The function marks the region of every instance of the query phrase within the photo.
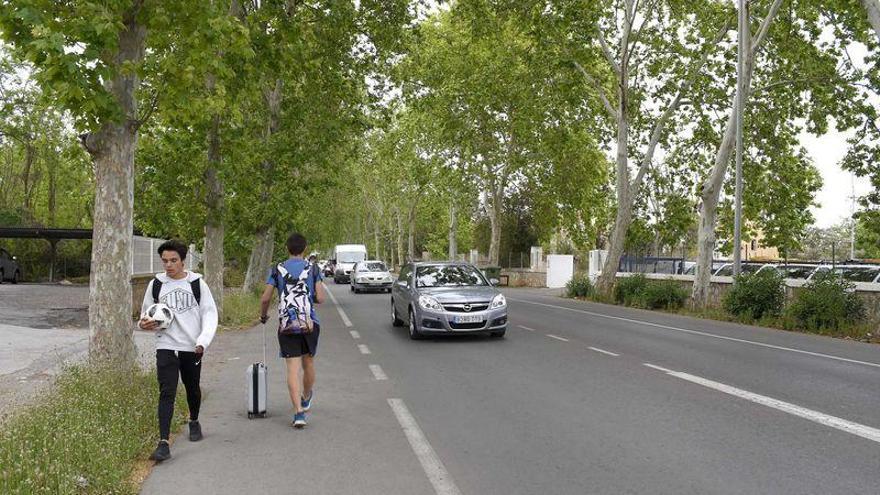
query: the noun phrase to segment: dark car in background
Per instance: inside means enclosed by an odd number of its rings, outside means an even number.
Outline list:
[[[392,286],[391,315],[393,326],[408,324],[410,339],[417,340],[429,334],[444,335],[475,333],[486,333],[493,337],[500,338],[506,334],[508,315],[505,296],[495,286],[497,280],[487,280],[483,273],[471,264],[456,262],[421,262],[408,264],[402,267],[398,279]]]
[[[20,267],[17,261],[17,258],[4,249],[0,248],[0,283],[7,281],[11,281],[14,285],[21,281],[22,275]]]

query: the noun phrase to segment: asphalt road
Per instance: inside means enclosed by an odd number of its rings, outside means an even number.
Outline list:
[[[256,330],[237,336],[223,334],[208,369],[203,417],[207,437],[202,444],[175,442],[173,459],[156,468],[144,487],[144,493],[239,493],[248,489],[264,493],[536,494],[633,493],[670,494],[800,494],[877,493],[880,470],[880,346],[564,300],[536,290],[507,290],[511,323],[505,340],[465,337],[410,341],[405,329],[390,326],[388,294],[351,294],[346,287],[328,284],[338,304],[328,303],[320,309],[322,328],[316,404],[305,432],[286,427],[289,406],[279,360],[270,360],[270,419],[259,422],[243,419],[243,368],[257,354],[259,335]]]
[[[464,337],[411,342],[405,330],[389,326],[388,295],[356,295],[332,286],[334,294],[371,352],[371,359],[392,379],[437,455],[462,493],[481,494],[543,493],[565,494],[602,493],[878,493],[880,470],[880,366],[880,347],[824,338],[583,303],[547,296],[547,291],[509,290],[510,326],[506,340]]]

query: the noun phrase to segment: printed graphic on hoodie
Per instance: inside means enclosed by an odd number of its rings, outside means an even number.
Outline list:
[[[160,301],[168,306],[174,313],[178,314],[183,313],[197,306],[195,298],[192,293],[182,289],[175,289],[173,291],[161,296]]]

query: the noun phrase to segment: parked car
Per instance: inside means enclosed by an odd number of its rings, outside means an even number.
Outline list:
[[[391,289],[393,281],[391,273],[382,261],[371,260],[356,263],[351,275],[351,291],[358,293],[362,291],[372,291],[391,292]]]
[[[408,324],[410,338],[416,340],[428,334],[443,335],[473,333],[488,333],[491,337],[500,338],[506,334],[508,314],[505,296],[494,286],[499,282],[495,279],[489,280],[472,264],[457,262],[420,262],[403,265],[397,280],[392,286],[391,315],[393,326]]]
[[[764,269],[771,269],[776,265],[760,263],[742,263],[741,268],[741,273],[756,273]],[[713,276],[733,276],[733,263],[727,263],[714,272]]]
[[[880,282],[880,265],[862,265],[848,264],[846,265],[836,265],[833,269],[834,273],[846,280],[853,282],[864,282],[875,283]]]
[[[780,264],[775,266],[775,267],[782,277],[786,279],[796,279],[807,280],[818,269],[820,265],[810,264]]]
[[[7,281],[11,281],[14,285],[21,281],[22,277],[21,269],[17,261],[17,258],[4,249],[0,248],[0,283]]]

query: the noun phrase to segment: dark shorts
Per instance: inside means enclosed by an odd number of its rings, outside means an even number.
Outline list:
[[[278,334],[279,348],[280,349],[279,356],[283,358],[288,358],[299,357],[305,355],[315,356],[319,339],[320,327],[316,322],[313,332],[301,334]]]

